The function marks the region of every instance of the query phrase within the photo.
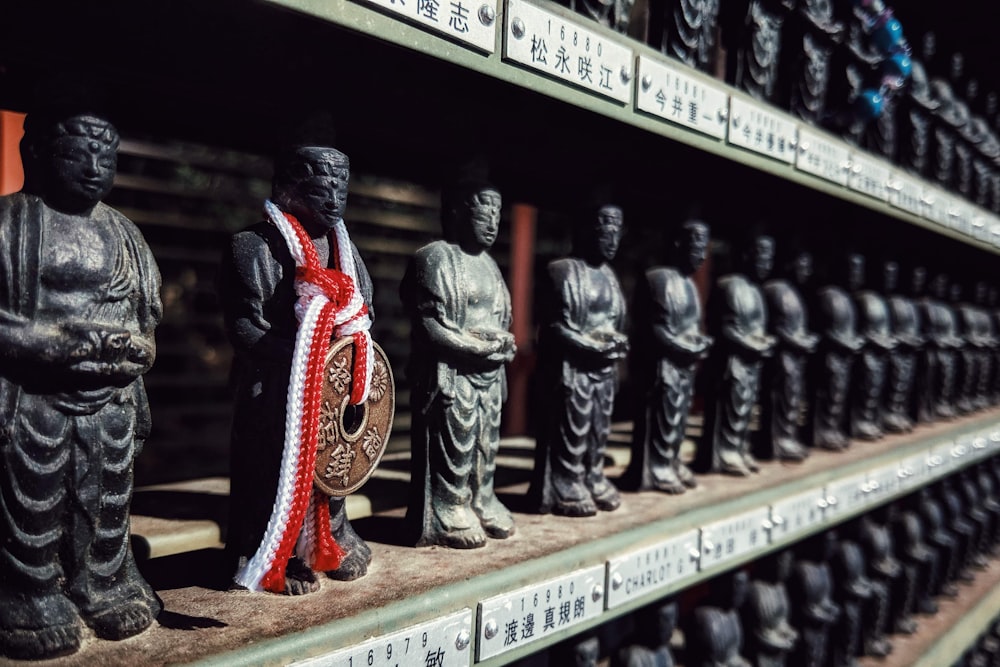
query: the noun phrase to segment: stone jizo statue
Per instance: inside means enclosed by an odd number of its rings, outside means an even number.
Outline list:
[[[510,328],[511,316],[510,296],[497,265],[488,252],[497,238],[502,200],[498,189],[470,172],[447,190],[443,208],[445,238],[418,249],[400,287],[403,304],[412,319],[412,355],[411,370],[414,422],[412,433],[412,478],[411,501],[407,517],[417,534],[417,546],[441,545],[456,548],[484,547],[487,536],[503,540],[515,532],[512,514],[495,495],[494,484],[501,412],[507,391],[505,368],[516,352]]]
[[[573,516],[587,516],[616,509],[620,506],[619,492],[605,476],[603,466],[618,378],[617,365],[625,356],[630,344],[624,332],[625,301],[616,275],[610,264],[616,255],[622,234],[623,216],[621,208],[610,203],[596,205],[578,228],[572,256],[552,261],[548,267],[549,288],[541,327],[539,356],[545,365],[542,371],[550,401],[545,405],[546,425],[539,440],[529,502],[540,511]]]
[[[78,650],[87,625],[98,638],[118,640],[138,634],[152,624],[163,604],[138,572],[129,544],[129,508],[133,484],[133,463],[150,431],[150,413],[142,378],[155,359],[154,330],[161,317],[160,277],[154,258],[136,226],[102,201],[112,188],[117,163],[118,131],[99,115],[39,111],[28,115],[21,147],[25,170],[31,177],[26,189],[0,199],[0,389],[0,653],[14,659],[43,659]]]
[[[757,235],[746,244],[741,271],[721,277],[709,305],[709,329],[718,339],[711,358],[704,371],[710,391],[705,414],[703,442],[699,445],[697,464],[701,471],[747,476],[760,468],[749,452],[749,435],[751,414],[758,395],[763,360],[771,355],[777,340],[767,333],[767,312],[760,284],[770,274],[774,257],[774,240],[770,236]]]
[[[707,357],[713,339],[702,332],[700,301],[692,276],[705,260],[709,239],[709,227],[698,220],[689,220],[683,224],[672,247],[672,264],[647,270],[644,280],[640,280],[634,305],[635,321],[633,326],[635,343],[631,366],[643,400],[639,403],[633,436],[633,452],[630,465],[621,482],[626,488],[643,490],[654,489],[675,495],[696,484],[693,474],[680,459],[679,451],[684,438],[692,400],[697,362]]]

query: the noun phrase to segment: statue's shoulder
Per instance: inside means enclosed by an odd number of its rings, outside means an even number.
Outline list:
[[[414,265],[422,270],[434,269],[443,263],[451,263],[460,251],[458,246],[445,240],[436,240],[422,247],[415,252],[412,260]]]
[[[7,224],[23,218],[23,211],[29,212],[44,205],[38,196],[22,192],[17,192],[4,196],[0,196],[0,222]]]
[[[548,271],[551,278],[555,281],[560,281],[575,273],[582,260],[572,257],[563,257],[551,261],[548,265]]]

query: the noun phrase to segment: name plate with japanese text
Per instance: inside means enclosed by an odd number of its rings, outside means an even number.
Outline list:
[[[993,452],[992,443],[990,439],[991,430],[987,430],[976,434],[972,441],[972,451],[971,456],[974,460],[978,461],[988,457]]]
[[[910,490],[924,485],[929,479],[928,455],[927,451],[905,457],[900,463],[900,470],[902,474],[901,481],[901,488],[904,490]]]
[[[973,432],[969,432],[956,437],[954,442],[949,451],[950,457],[950,462],[949,467],[954,470],[963,467],[975,458],[975,451],[974,444],[978,434]]]
[[[952,459],[951,454],[951,450],[954,445],[950,440],[933,446],[927,453],[926,457],[928,473],[928,478],[932,480],[946,476],[950,472]]]
[[[869,502],[874,503],[880,503],[894,496],[900,491],[902,481],[899,462],[894,462],[880,466],[871,470],[868,474]]]
[[[479,603],[479,616],[477,662],[505,653],[600,615],[604,609],[604,585],[606,570],[605,564],[573,572],[557,578],[484,600]]]
[[[700,544],[700,557],[699,570],[704,570],[765,547],[769,544],[770,508],[765,506],[730,517],[701,527]]]
[[[798,149],[795,161],[795,169],[817,176],[826,180],[843,186],[847,185],[850,154],[847,145],[823,136],[804,127],[799,127]]]
[[[555,13],[521,0],[508,0],[505,22],[504,58],[623,103],[629,103],[632,98],[632,82],[634,78],[632,50],[611,38],[601,35]]]
[[[728,95],[724,90],[698,79],[671,65],[640,54],[638,61],[638,81],[636,105],[639,110],[718,139],[724,139],[727,127]]]
[[[776,502],[772,505],[770,520],[772,527],[770,531],[770,543],[777,541],[792,538],[805,532],[814,526],[822,523],[824,519],[824,511],[821,505],[824,500],[823,488],[820,488],[794,495]]]
[[[938,225],[945,227],[949,226],[948,206],[947,197],[943,192],[936,188],[925,187],[923,198],[924,210],[924,217]]]
[[[763,105],[732,96],[730,100],[729,129],[727,140],[730,144],[756,152],[789,164],[794,163],[796,151],[796,126],[794,122]]]
[[[663,593],[675,588],[678,583],[697,573],[699,557],[699,531],[694,529],[647,547],[608,561],[608,577],[607,608],[611,609],[637,598],[656,592]]]
[[[863,472],[829,483],[826,487],[823,506],[825,511],[824,516],[826,520],[834,520],[844,517],[861,509],[867,504],[868,496],[867,473]]]
[[[883,201],[888,201],[890,169],[883,161],[860,152],[856,151],[851,153],[851,167],[849,171],[848,184],[849,188]]]
[[[971,216],[972,210],[964,201],[957,197],[947,196],[946,201],[946,208],[948,219],[947,226],[956,231],[965,235],[971,235],[972,228],[971,221]]]
[[[923,216],[925,212],[923,200],[923,187],[919,181],[904,173],[893,173],[890,178],[888,196],[889,203],[894,207],[908,212],[918,216]]]
[[[488,53],[493,53],[496,48],[496,29],[497,9],[496,0],[362,0],[366,3],[374,5],[394,15],[435,31],[469,46]]]
[[[291,663],[292,667],[395,667],[399,665],[434,665],[438,667],[464,667],[471,664],[471,651],[472,611],[467,608],[453,614],[407,628],[397,632],[367,640],[353,647],[342,649],[332,653]]]
[[[971,216],[971,235],[977,240],[985,242],[990,242],[990,232],[988,224],[988,216],[983,212],[973,208]]]

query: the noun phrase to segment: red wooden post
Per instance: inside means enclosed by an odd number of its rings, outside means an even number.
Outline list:
[[[524,204],[513,204],[511,214],[510,289],[512,300],[512,330],[518,350],[515,358],[508,369],[509,393],[505,411],[504,428],[505,435],[522,435],[528,432],[528,406],[530,378],[535,365],[534,340],[534,324],[532,316],[532,296],[534,285],[533,273],[537,208]]]
[[[8,194],[19,191],[23,185],[23,170],[19,150],[19,145],[23,132],[24,114],[0,110],[0,195]]]

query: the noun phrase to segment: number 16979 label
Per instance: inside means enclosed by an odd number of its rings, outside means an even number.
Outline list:
[[[293,667],[399,667],[416,664],[437,667],[467,667],[470,663],[470,653],[472,621],[472,611],[467,608],[453,614],[394,633],[373,638],[354,646],[305,660],[292,663]]]

